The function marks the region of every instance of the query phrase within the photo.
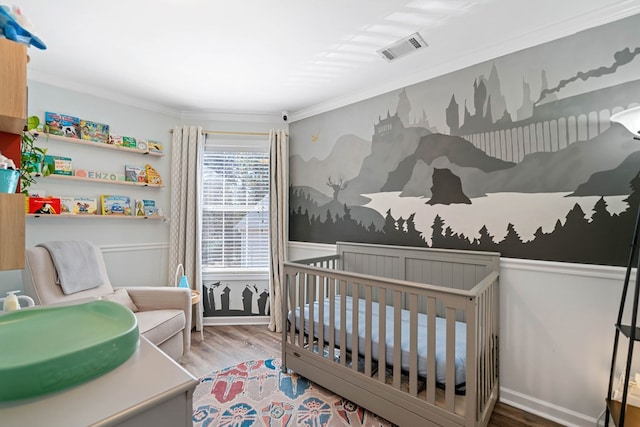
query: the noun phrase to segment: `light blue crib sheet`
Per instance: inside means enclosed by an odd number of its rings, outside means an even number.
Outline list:
[[[466,357],[466,323],[455,321],[455,378],[456,388],[465,384]],[[436,352],[436,382],[444,386],[446,371],[446,319],[436,316]],[[426,378],[427,370],[427,315],[418,313],[418,374]],[[409,351],[410,315],[409,311],[402,309],[401,314],[401,365],[404,370],[409,370]],[[389,365],[394,365],[394,310],[392,306],[386,305],[386,360]],[[379,304],[372,301],[372,329],[371,333],[372,347],[372,358],[378,361],[378,349],[379,337],[378,328]],[[366,301],[359,298],[358,331],[358,349],[360,354],[364,356],[365,338],[365,319]],[[346,314],[345,319],[347,339],[346,347],[348,351],[352,351],[353,315],[353,302],[351,296],[346,296]],[[341,303],[340,296],[335,297],[335,347],[342,347],[340,334],[341,324]],[[330,299],[324,298],[324,339],[328,342],[329,332]],[[314,337],[318,339],[319,323],[319,304],[317,300],[314,304]],[[309,308],[308,303],[305,307],[305,333],[309,335]],[[296,308],[296,328],[298,330],[299,308]],[[292,322],[290,312],[288,321]]]

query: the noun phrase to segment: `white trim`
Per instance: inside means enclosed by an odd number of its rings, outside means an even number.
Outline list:
[[[87,85],[72,81],[56,76],[51,75],[40,71],[28,69],[28,79],[37,82],[47,84],[69,90],[90,95],[129,106],[173,117],[178,118],[180,114],[179,111],[162,105],[145,100],[128,96],[108,90],[89,85]]]
[[[578,276],[611,280],[623,280],[626,268],[613,266],[559,262],[523,259],[507,258],[500,258],[500,265],[501,269],[529,271],[563,275]],[[631,282],[635,282],[635,274],[632,274]]]
[[[330,244],[314,243],[306,242],[288,241],[287,245],[289,249],[297,249],[315,251],[322,252],[326,252],[330,254],[336,254],[336,244]]]
[[[206,316],[203,319],[203,326],[230,325],[268,325],[269,321],[269,316]]]
[[[129,252],[136,252],[154,250],[167,250],[169,245],[168,242],[158,242],[154,243],[148,243],[128,244],[106,245],[99,245],[101,252],[106,253]]]
[[[200,111],[181,111],[179,114],[180,119],[185,120],[192,120],[196,121],[200,120],[213,121],[242,122],[269,123],[275,123],[282,122],[281,114],[271,113],[245,112],[246,113],[234,112],[229,112],[209,110],[202,110]]]
[[[562,425],[572,427],[583,427],[596,425],[596,418],[591,417],[551,403],[532,397],[504,387],[500,387],[500,402],[553,421]],[[603,400],[603,410],[604,408],[604,398]]]

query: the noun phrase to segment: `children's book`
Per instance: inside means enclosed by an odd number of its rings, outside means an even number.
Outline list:
[[[145,165],[146,173],[146,181],[150,184],[162,185],[162,179],[160,175],[151,165],[147,164]]]
[[[60,198],[50,197],[39,198],[35,197],[29,197],[29,209],[28,213],[37,214],[60,214]]]
[[[135,138],[133,137],[127,136],[123,136],[122,138],[123,144],[122,144],[124,147],[135,148],[137,147],[137,143]]]
[[[80,133],[81,139],[91,141],[103,143],[109,143],[109,125],[94,122],[81,119],[80,122]]]
[[[144,201],[140,199],[137,199],[135,202],[134,216],[145,216],[144,209]]]
[[[122,136],[118,135],[109,134],[108,144],[120,146],[123,146],[123,141]]]
[[[73,175],[72,163],[72,159],[68,157],[57,156],[49,155],[44,155],[44,163],[45,165],[51,173],[59,175],[66,175],[70,176]]]
[[[144,167],[141,167],[129,165],[125,165],[125,180],[132,182],[146,182],[146,172]]]
[[[97,204],[97,199],[94,197],[74,197],[73,212],[74,214],[83,215],[88,215],[86,214],[94,215],[98,213]]]
[[[102,215],[131,215],[131,199],[127,196],[123,196],[101,195],[101,209]]]
[[[150,140],[148,140],[147,143],[148,151],[151,152],[162,153],[163,149],[163,147],[161,143],[156,141]]]
[[[74,214],[74,209],[73,209],[75,197],[63,196],[59,196],[60,202],[60,214]]]
[[[158,216],[158,210],[155,205],[155,200],[139,199],[135,201],[135,216]]]
[[[49,112],[45,112],[45,124],[44,131],[50,134],[79,139],[80,137],[79,118],[72,116]]]

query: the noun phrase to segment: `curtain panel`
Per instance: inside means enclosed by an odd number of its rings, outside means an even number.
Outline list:
[[[283,263],[286,258],[287,226],[287,206],[288,188],[287,184],[288,146],[288,133],[284,130],[270,130],[270,217],[270,285],[269,300],[271,309],[269,327],[271,331],[281,332],[283,328],[282,307],[283,279]]]
[[[169,246],[169,265],[171,277],[181,263],[184,267],[184,272],[192,289],[201,291],[202,280],[201,269],[201,202],[202,198],[200,185],[201,167],[205,138],[202,127],[190,126],[174,127],[171,154],[171,196]],[[201,331],[203,326],[203,307],[201,302],[194,308],[195,326],[197,331]]]

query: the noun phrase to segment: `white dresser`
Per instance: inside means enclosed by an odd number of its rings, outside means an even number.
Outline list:
[[[140,426],[169,427],[192,426],[192,396],[198,380],[141,336],[139,349],[125,363],[113,370],[91,381],[54,393],[34,398],[10,402],[0,402],[0,425],[4,427],[42,426],[53,427],[126,426]]]

